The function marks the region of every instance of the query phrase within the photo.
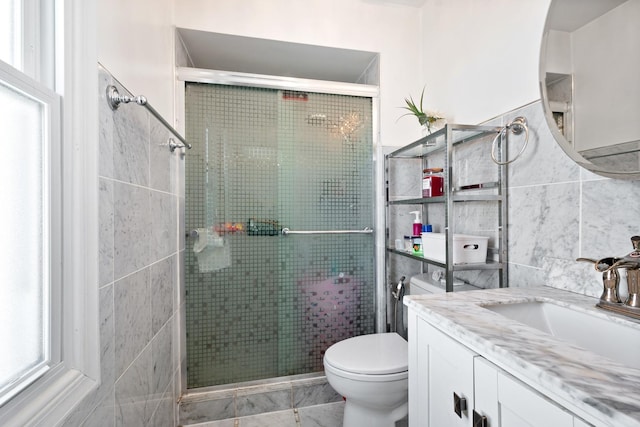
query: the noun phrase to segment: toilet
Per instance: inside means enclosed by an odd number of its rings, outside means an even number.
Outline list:
[[[332,387],[346,399],[344,411],[343,427],[395,427],[395,422],[407,416],[408,410],[408,356],[407,341],[395,333],[379,333],[349,338],[334,344],[326,350],[323,361],[327,380]]]

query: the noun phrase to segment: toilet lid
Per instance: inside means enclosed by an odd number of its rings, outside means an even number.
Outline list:
[[[382,333],[358,336],[341,341],[328,348],[324,356],[325,362],[338,369],[354,373],[377,375],[403,372],[408,370],[408,356],[407,341],[395,333]]]

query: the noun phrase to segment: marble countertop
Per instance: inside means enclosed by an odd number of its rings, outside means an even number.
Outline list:
[[[600,421],[603,425],[620,426],[640,426],[640,369],[631,368],[556,338],[536,329],[514,321],[482,307],[484,305],[534,301],[544,301],[586,312],[640,329],[639,322],[594,307],[598,299],[549,287],[531,287],[527,288],[509,288],[427,295],[406,296],[403,302],[426,321],[493,363],[590,422]]]

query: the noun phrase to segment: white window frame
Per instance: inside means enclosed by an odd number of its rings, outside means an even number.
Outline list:
[[[42,136],[44,140],[42,156],[44,161],[42,167],[42,216],[45,221],[42,227],[44,247],[42,253],[43,262],[42,305],[44,360],[33,368],[21,379],[7,389],[0,398],[1,405],[42,376],[50,369],[60,363],[60,312],[52,309],[52,301],[59,301],[62,283],[61,260],[62,252],[60,231],[61,227],[61,184],[59,175],[61,168],[52,165],[60,164],[60,107],[60,96],[12,67],[0,61],[0,79],[3,84],[42,105]],[[12,301],[0,301],[0,307],[5,303],[16,303]]]
[[[52,348],[52,358],[58,362],[41,377],[0,407],[0,426],[53,426],[59,424],[99,384],[100,360],[98,286],[98,92],[97,73],[96,0],[56,0],[56,29],[55,48],[55,72],[51,78],[42,76],[40,67],[36,66],[36,78],[42,78],[44,85],[55,85],[55,91],[62,96],[62,114],[56,116],[55,107],[51,109],[52,130],[61,135],[60,170],[59,180],[52,181],[52,207],[62,215],[52,219],[62,227],[52,227],[52,243],[60,248],[61,261],[51,268],[61,277],[60,288],[51,294],[52,330],[51,339],[56,343]],[[32,89],[38,86],[21,73],[9,71],[3,63],[3,72],[0,78],[17,79],[29,84]],[[54,57],[45,53],[51,51],[50,46],[39,53],[40,61],[53,61]],[[42,40],[40,32],[35,31],[38,50],[48,40]]]

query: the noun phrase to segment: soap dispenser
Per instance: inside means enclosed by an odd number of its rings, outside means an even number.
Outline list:
[[[412,211],[409,213],[415,215],[414,221],[413,224],[412,235],[415,236],[420,236],[422,231],[421,215],[421,211]]]

